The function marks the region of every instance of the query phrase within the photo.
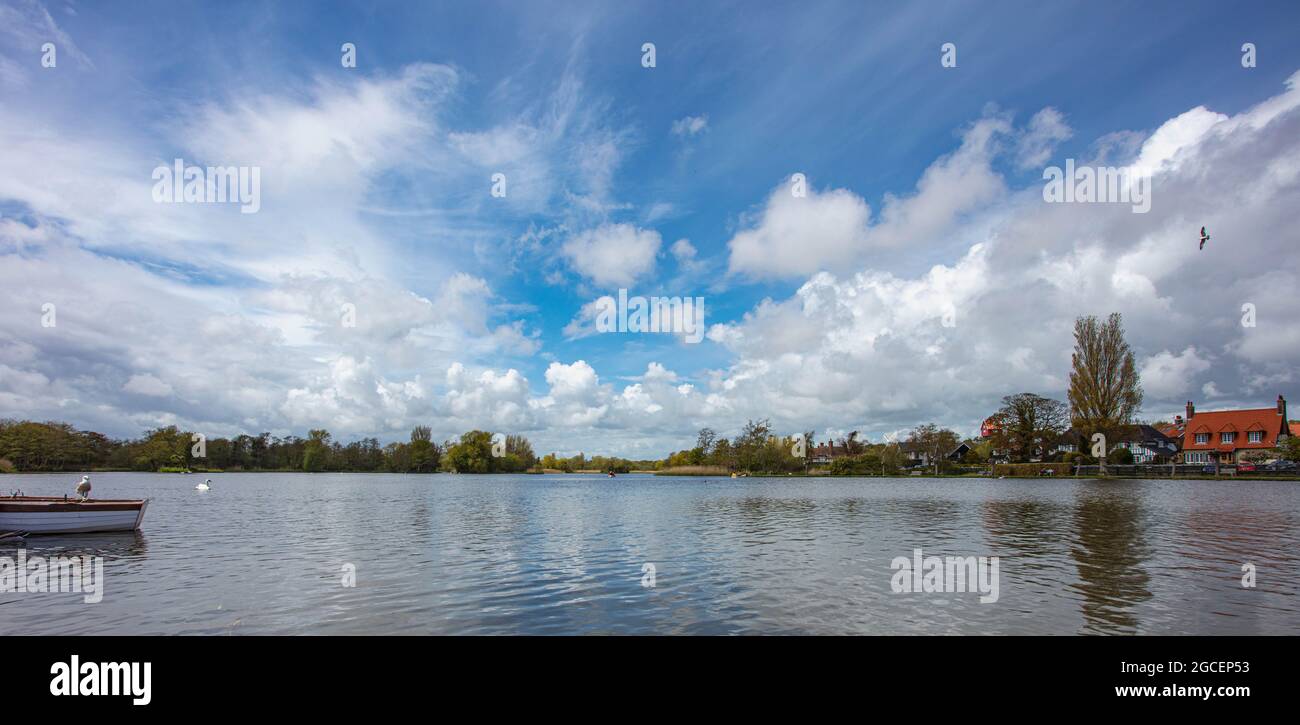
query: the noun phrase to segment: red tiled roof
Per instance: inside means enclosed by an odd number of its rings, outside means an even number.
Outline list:
[[[1277,446],[1277,436],[1285,430],[1286,423],[1280,417],[1276,408],[1215,411],[1196,411],[1192,419],[1188,420],[1186,426],[1187,433],[1182,444],[1185,451],[1206,451],[1217,450],[1227,452],[1243,449],[1258,449],[1271,448]],[[1263,439],[1259,442],[1249,442],[1248,435],[1251,430],[1264,430]],[[1220,432],[1237,432],[1235,439],[1232,443],[1220,443]],[[1209,442],[1197,444],[1195,433],[1209,433]]]

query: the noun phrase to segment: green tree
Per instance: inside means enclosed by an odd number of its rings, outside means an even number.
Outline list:
[[[997,413],[1000,424],[995,439],[995,447],[1009,451],[1014,460],[1027,461],[1040,452],[1044,459],[1048,454],[1049,448],[1059,440],[1070,420],[1067,406],[1061,402],[1031,393],[1023,393],[1003,397],[1003,406]]]
[[[458,442],[448,445],[444,456],[445,466],[453,471],[461,473],[487,473],[493,471],[492,446],[492,433],[480,430],[474,430],[462,434]]]
[[[332,435],[325,429],[314,429],[309,431],[302,459],[302,470],[312,472],[324,470],[329,465],[330,440]]]
[[[432,473],[438,469],[442,455],[442,451],[438,445],[432,442],[431,429],[427,426],[416,426],[410,434],[409,455],[409,466],[407,470],[419,473]]]
[[[945,456],[960,444],[960,438],[954,431],[931,424],[925,424],[916,427],[910,432],[906,442],[909,449],[914,452],[925,454],[933,466],[936,476],[941,472],[941,466]]]

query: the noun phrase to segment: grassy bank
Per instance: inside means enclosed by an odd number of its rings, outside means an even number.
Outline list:
[[[700,465],[701,466],[678,466],[665,468],[655,472],[656,475],[671,476],[725,476],[730,477],[731,471],[725,467]]]

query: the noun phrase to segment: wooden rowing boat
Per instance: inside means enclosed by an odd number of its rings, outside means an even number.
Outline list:
[[[24,532],[34,534],[52,534],[132,531],[140,528],[149,500],[81,500],[73,498],[24,496],[0,497],[0,531]]]

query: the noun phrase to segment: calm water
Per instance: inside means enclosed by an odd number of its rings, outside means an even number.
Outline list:
[[[178,634],[582,633],[1049,634],[1103,633],[1300,634],[1300,484],[1272,482],[1131,482],[891,479],[730,479],[568,476],[404,476],[329,474],[214,474],[214,491],[196,492],[201,475],[97,474],[96,496],[153,498],[141,533],[28,538],[28,555],[95,554],[105,557],[105,597],[99,604],[84,604],[80,594],[0,594],[0,635],[55,633]],[[1000,599],[981,605],[978,593],[892,593],[890,561],[919,547],[928,555],[1000,556]],[[0,486],[42,495],[70,492],[78,475],[0,477]],[[1244,562],[1257,566],[1257,588],[1241,587]],[[642,564],[655,564],[655,588],[642,587]],[[343,587],[343,567],[356,567],[356,587]],[[0,556],[14,557],[17,545],[0,541]]]

